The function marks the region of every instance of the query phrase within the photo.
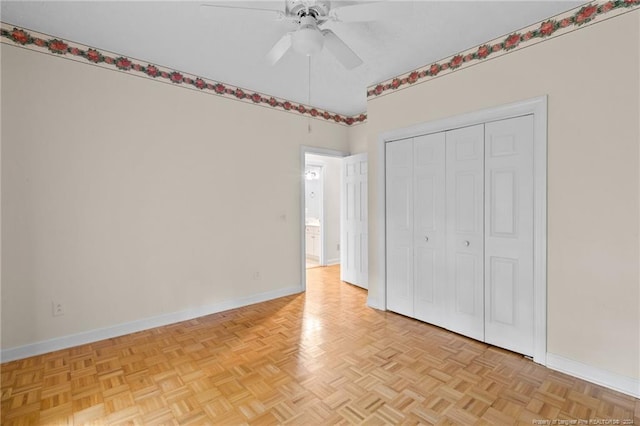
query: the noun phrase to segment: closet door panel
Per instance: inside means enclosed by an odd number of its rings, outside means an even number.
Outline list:
[[[386,222],[387,244],[387,309],[410,317],[414,317],[414,251],[413,242],[414,212],[413,189],[413,139],[390,142],[386,144]]]
[[[527,355],[533,355],[533,117],[531,115],[488,123],[485,127],[486,152],[485,167],[486,196],[485,209],[485,307],[486,313],[485,340],[489,343]]]
[[[447,263],[446,286],[446,305],[449,328],[453,331],[480,340],[484,340],[484,161],[484,125],[477,125],[446,132],[446,205],[447,209],[446,242]]]
[[[415,285],[414,312],[417,319],[437,325],[447,327],[444,307],[446,302],[445,287],[446,274],[445,253],[446,242],[445,197],[445,132],[435,133],[414,138],[414,233],[415,265],[414,269]]]

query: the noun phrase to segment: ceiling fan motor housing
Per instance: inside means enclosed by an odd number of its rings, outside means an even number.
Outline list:
[[[292,34],[292,47],[297,53],[309,56],[319,53],[322,49],[324,41],[323,35],[318,28],[316,19],[312,14],[300,17],[300,28]]]
[[[286,0],[285,14],[288,16],[296,16],[303,17],[309,14],[313,15],[316,19],[317,24],[323,24],[327,19],[331,8],[330,1],[324,0]]]
[[[318,29],[327,20],[339,20],[334,16],[330,16],[331,8],[330,0],[285,0],[285,18],[290,22],[298,23],[298,29],[285,34],[277,41],[267,54],[267,61],[274,65],[290,50],[302,55],[311,56],[321,52],[324,47],[347,69],[352,69],[360,65],[362,61],[355,52],[330,29]]]

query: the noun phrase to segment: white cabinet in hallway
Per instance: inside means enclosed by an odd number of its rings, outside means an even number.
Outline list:
[[[316,261],[319,260],[321,247],[320,246],[320,227],[313,225],[306,225],[305,228],[306,255],[306,256]]]
[[[385,146],[386,212],[386,267],[387,309],[443,327],[467,336],[529,355],[533,353],[533,116],[525,116],[481,124],[390,142]]]

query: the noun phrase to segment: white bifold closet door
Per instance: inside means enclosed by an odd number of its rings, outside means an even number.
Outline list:
[[[387,144],[386,153],[386,182],[387,204],[386,210],[387,222],[386,231],[387,253],[387,309],[410,317],[414,317],[414,243],[413,220],[414,215],[413,200],[413,164],[414,148],[413,139],[407,139]]]
[[[387,145],[386,155],[387,229],[387,305],[390,310],[444,327],[449,326],[445,321],[446,288],[444,284],[446,277],[445,251],[446,247],[445,196],[445,133],[438,133],[395,142]]]
[[[444,133],[437,133],[414,138],[414,193],[414,232],[415,262],[414,269],[415,283],[414,318],[444,327],[448,327],[445,314],[446,290],[444,284],[446,276],[445,250],[446,246],[445,139]]]
[[[447,280],[441,284],[446,286],[450,329],[478,340],[484,340],[484,152],[484,125],[477,125],[446,132],[446,175],[447,243],[446,247],[447,267]]]
[[[533,116],[524,116],[386,143],[387,309],[437,325],[467,336],[528,355],[533,351]]]
[[[533,214],[533,116],[529,115],[485,124],[485,279],[485,342],[528,355],[533,355],[534,324],[533,319],[533,233],[534,229]]]

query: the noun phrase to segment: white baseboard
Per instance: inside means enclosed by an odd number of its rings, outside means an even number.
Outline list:
[[[304,290],[299,286],[295,286],[257,294],[243,298],[225,301],[210,305],[170,313],[103,328],[91,330],[71,335],[64,336],[17,347],[0,350],[0,358],[1,362],[11,361],[102,340],[187,320],[249,305],[274,299],[302,292]]]
[[[330,259],[326,261],[326,265],[328,266],[333,265],[340,264],[340,258],[336,258],[334,259]]]
[[[599,385],[606,387],[640,399],[640,379],[636,379],[632,378],[595,367],[551,353],[547,353],[546,359],[548,368],[568,374]]]
[[[377,299],[374,297],[372,297],[372,292],[368,292],[367,302],[367,306],[374,309],[379,310],[385,310],[384,307],[380,306]]]

